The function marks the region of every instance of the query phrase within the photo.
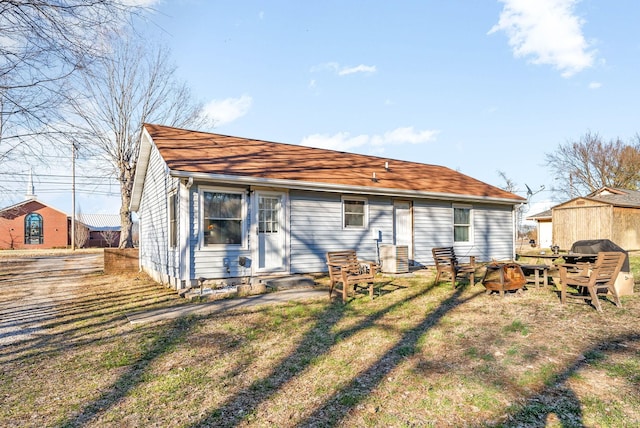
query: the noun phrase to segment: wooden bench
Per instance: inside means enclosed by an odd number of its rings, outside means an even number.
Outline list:
[[[598,297],[598,293],[602,291],[612,293],[615,305],[621,308],[621,303],[615,286],[615,282],[625,260],[625,254],[621,252],[599,252],[595,263],[587,266],[586,264],[559,264],[558,266],[560,273],[561,302],[564,306],[567,297],[576,298],[584,300],[590,300],[598,312],[603,312]],[[577,293],[567,293],[568,285],[577,289]],[[579,270],[579,273],[571,275],[572,270]]]
[[[456,278],[459,276],[468,276],[471,285],[475,284],[475,271],[476,269],[474,256],[469,256],[470,262],[466,264],[460,263],[456,255],[453,247],[435,247],[431,249],[436,268],[436,277],[434,283],[438,283],[442,274],[444,273],[450,275],[453,287],[455,288]]]
[[[360,284],[365,284],[364,288],[368,288],[370,297],[373,298],[375,277],[377,269],[376,263],[367,261],[358,260],[355,250],[347,250],[343,251],[327,252],[326,256],[330,279],[330,286],[329,297],[331,298],[333,290],[338,283],[342,283],[342,296],[343,302],[346,302],[349,289],[353,288],[354,292]]]

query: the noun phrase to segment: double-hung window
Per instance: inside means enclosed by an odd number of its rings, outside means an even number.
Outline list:
[[[245,196],[243,192],[236,192],[220,190],[201,190],[202,210],[202,229],[203,236],[202,245],[205,247],[224,245],[242,245],[244,241]]]
[[[454,242],[461,243],[470,243],[472,240],[472,211],[470,206],[453,206],[453,220]]]
[[[363,229],[367,227],[367,200],[363,198],[348,198],[344,197],[342,201],[343,211],[343,228],[354,228]]]

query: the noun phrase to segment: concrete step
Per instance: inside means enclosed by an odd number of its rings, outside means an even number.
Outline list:
[[[252,278],[249,284],[242,284],[235,286],[230,285],[220,288],[202,287],[193,287],[180,295],[189,300],[215,300],[238,296],[243,296],[267,293],[272,292],[299,289],[311,289],[315,287],[316,283],[312,277],[300,275],[279,275],[281,276],[261,277],[256,277]]]
[[[256,278],[259,282],[264,284],[268,291],[280,291],[293,289],[314,288],[316,284],[313,278],[301,275],[286,275],[288,276],[283,276],[267,278]]]
[[[227,286],[222,288],[214,289],[207,287],[202,288],[198,287],[190,289],[184,293],[181,294],[183,297],[189,300],[215,300],[225,298],[232,297],[238,294],[238,286]]]

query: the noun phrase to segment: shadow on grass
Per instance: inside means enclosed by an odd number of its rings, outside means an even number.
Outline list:
[[[582,404],[573,390],[567,385],[567,381],[582,369],[602,362],[610,355],[629,352],[627,343],[640,341],[640,334],[626,334],[613,337],[584,351],[580,358],[560,373],[555,375],[546,382],[546,386],[540,391],[526,399],[526,403],[513,410],[508,416],[508,421],[498,426],[505,427],[545,427],[551,421],[564,428],[576,428],[585,426],[583,421]]]
[[[336,341],[345,339],[371,326],[386,314],[429,292],[435,286],[431,285],[414,293],[403,299],[379,310],[368,316],[355,326],[339,333],[331,333],[332,328],[350,311],[349,306],[338,303],[328,306],[325,312],[319,316],[316,325],[305,335],[296,349],[269,373],[253,382],[248,388],[238,393],[217,408],[212,410],[201,420],[191,427],[237,426],[262,403],[310,365],[318,357],[329,353]],[[334,425],[347,415],[349,410],[367,396],[404,357],[413,352],[420,336],[452,309],[478,295],[477,293],[467,299],[460,299],[464,287],[460,287],[431,313],[416,327],[407,332],[392,348],[367,370],[338,391],[322,405],[317,408],[308,419],[295,425],[302,426],[320,424],[324,426]],[[351,398],[343,405],[339,398],[347,395]]]
[[[184,317],[175,320],[162,329],[162,334],[157,336],[145,353],[132,364],[127,369],[116,381],[97,398],[87,405],[75,415],[60,422],[57,426],[63,427],[80,426],[88,424],[109,408],[128,395],[131,390],[143,382],[149,366],[158,358],[174,349],[176,345],[182,342],[196,324],[196,319],[192,317]]]
[[[196,427],[215,426],[236,426],[247,422],[246,417],[309,367],[317,357],[328,354],[337,342],[353,336],[359,332],[371,327],[388,313],[428,293],[438,286],[433,284],[416,290],[408,289],[406,297],[377,310],[364,318],[354,326],[336,333],[333,328],[346,316],[352,313],[353,307],[339,303],[329,304],[316,314],[316,322],[302,338],[296,349],[275,366],[270,372],[255,378],[251,385],[211,410],[192,425]],[[484,293],[484,289],[480,287],[469,296],[461,297],[467,285],[449,291],[448,297],[426,314],[419,324],[409,330],[385,353],[371,365],[327,398],[303,420],[297,422],[296,426],[338,426],[355,407],[368,397],[403,359],[415,353],[421,337],[440,321],[449,312]],[[582,426],[581,404],[577,396],[566,384],[568,379],[583,367],[601,360],[607,353],[621,352],[623,342],[638,341],[640,335],[627,335],[614,338],[583,352],[586,358],[579,360],[548,381],[546,387],[534,395],[525,397],[525,404],[509,411],[508,422],[502,426],[544,426],[549,415],[556,415],[563,427]],[[173,320],[156,333],[142,355],[125,368],[123,373],[96,398],[72,415],[59,422],[59,426],[80,426],[93,423],[110,408],[115,406],[136,388],[145,382],[146,375],[154,361],[170,353],[192,333],[199,320],[206,317],[190,317]],[[117,302],[119,294],[114,292],[114,302],[104,301],[109,323],[121,320],[113,306]],[[96,317],[96,328],[101,327],[105,314]],[[238,361],[237,368],[249,365]],[[226,315],[218,314],[215,319]]]
[[[19,361],[35,352],[42,357],[72,347],[79,347],[95,341],[94,333],[100,335],[103,331],[116,323],[125,321],[123,309],[132,298],[138,298],[133,304],[139,310],[151,309],[165,302],[169,302],[175,300],[175,295],[153,285],[129,291],[114,291],[101,293],[88,297],[70,297],[49,299],[47,303],[40,304],[12,313],[0,310],[0,336],[4,339],[5,343],[0,352],[0,360],[4,363]],[[115,339],[117,335],[110,338]]]

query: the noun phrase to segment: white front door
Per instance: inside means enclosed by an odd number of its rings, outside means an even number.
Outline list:
[[[410,261],[414,258],[412,256],[413,252],[412,246],[413,240],[413,223],[412,218],[411,203],[407,201],[394,201],[394,245],[403,245],[408,247],[408,253]]]
[[[285,196],[283,193],[263,192],[256,192],[257,205],[256,209],[257,217],[256,221],[257,225],[258,242],[257,269],[260,272],[273,272],[284,271],[286,267],[285,261],[286,257],[285,237],[286,233],[285,222]]]

